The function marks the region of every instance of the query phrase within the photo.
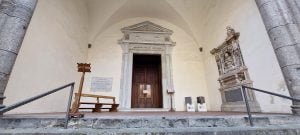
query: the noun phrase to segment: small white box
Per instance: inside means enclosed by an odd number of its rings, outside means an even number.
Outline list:
[[[207,108],[206,103],[200,104],[201,103],[197,103],[197,108],[198,112],[207,112]]]
[[[195,108],[194,104],[190,104],[188,103],[186,104],[187,110],[187,112],[195,112]]]

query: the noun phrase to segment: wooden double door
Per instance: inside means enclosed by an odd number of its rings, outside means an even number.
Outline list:
[[[133,69],[132,88],[132,92],[131,107],[134,108],[162,108],[162,88],[161,61],[161,56],[159,55],[148,55],[134,54],[133,59]]]

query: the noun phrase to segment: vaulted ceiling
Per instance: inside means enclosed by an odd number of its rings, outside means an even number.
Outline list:
[[[246,0],[87,0],[88,17],[89,35],[89,42],[93,42],[101,33],[112,25],[127,19],[144,17],[145,18],[150,18],[159,19],[175,25],[183,30],[191,37],[192,37],[199,46],[202,46],[204,40],[208,38],[206,33],[212,33],[210,31],[224,22],[229,21],[225,18],[231,18],[235,13],[230,11],[242,11],[244,10],[242,5],[255,3],[254,0],[244,1]],[[214,23],[213,28],[207,28],[209,23]],[[235,9],[240,7],[240,10]],[[220,20],[218,16],[222,18]]]
[[[89,41],[92,41],[107,28],[111,25],[126,19],[140,17],[146,17],[164,20],[177,26],[181,28],[198,42],[199,42],[201,35],[200,30],[204,19],[207,12],[217,4],[219,0],[88,0],[89,24]]]

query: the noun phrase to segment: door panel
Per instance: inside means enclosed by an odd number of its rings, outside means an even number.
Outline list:
[[[156,55],[134,55],[133,75],[132,90],[132,103],[131,101],[132,108],[161,108],[162,106],[162,101],[161,80],[161,63],[160,56]]]

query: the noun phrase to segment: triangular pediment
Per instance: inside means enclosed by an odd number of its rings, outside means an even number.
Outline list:
[[[130,26],[120,29],[124,32],[126,31],[139,32],[154,32],[158,33],[156,32],[161,33],[173,33],[173,31],[163,27],[159,25],[153,23],[149,21],[144,21],[146,22],[143,22]]]

